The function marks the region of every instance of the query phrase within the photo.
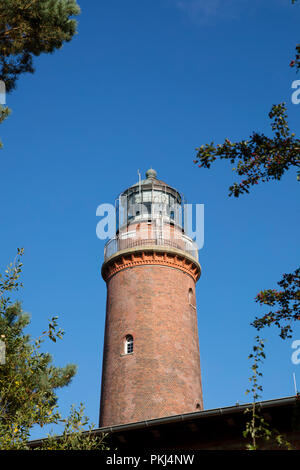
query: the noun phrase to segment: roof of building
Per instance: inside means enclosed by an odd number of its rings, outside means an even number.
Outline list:
[[[247,419],[245,411],[252,408],[252,403],[237,405],[200,411],[179,415],[170,416],[144,421],[99,428],[92,431],[94,435],[107,434],[110,446],[121,450],[132,448],[136,449],[140,448],[145,450],[160,449],[244,449],[247,442],[243,435]],[[267,422],[278,431],[285,433],[293,439],[293,443],[300,447],[300,395],[259,402],[255,405],[261,412]],[[40,441],[31,441],[31,447],[39,446]]]
[[[151,168],[147,170],[145,174],[146,178],[142,180],[137,182],[130,187],[131,188],[141,185],[153,184],[158,185],[171,187],[168,184],[161,180],[157,179],[157,171]]]
[[[157,178],[157,173],[155,169],[149,168],[145,174],[146,178],[138,181],[121,193],[121,195],[128,195],[137,192],[140,187],[143,191],[148,190],[154,189],[166,192],[171,194],[177,199],[179,203],[181,203],[183,195],[176,189],[165,182]]]

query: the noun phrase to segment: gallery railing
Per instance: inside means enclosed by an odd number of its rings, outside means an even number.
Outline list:
[[[142,238],[132,237],[122,238],[117,236],[109,240],[106,244],[104,250],[104,259],[105,261],[113,255],[119,251],[123,250],[137,247],[142,246],[165,246],[187,252],[187,253],[198,261],[198,248],[196,243],[190,238],[183,234],[181,234],[180,238],[164,238],[160,237],[150,238]]]

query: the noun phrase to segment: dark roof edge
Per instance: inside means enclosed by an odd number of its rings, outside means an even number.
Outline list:
[[[158,425],[199,419],[211,416],[217,416],[241,412],[252,406],[252,403],[245,404],[213,409],[190,413],[170,416],[143,421],[107,427],[98,428],[85,432],[93,435],[104,434],[110,434],[118,432],[123,432],[151,427]],[[295,404],[300,398],[299,392],[297,395],[288,397],[257,402],[256,405],[262,408],[267,408]],[[30,441],[29,445],[33,447],[39,445],[44,439],[37,439],[39,440]]]
[[[252,406],[253,403],[249,403],[238,405],[201,411],[178,415],[169,416],[150,420],[131,423],[113,426],[94,429],[93,432],[100,433],[112,433],[136,429],[141,429],[147,427],[151,427],[156,425],[196,419],[203,418],[210,416],[215,416],[228,414],[243,411]],[[268,400],[266,401],[256,402],[256,406],[260,406],[262,408],[266,408],[274,406],[289,405],[296,403],[296,401],[300,399],[299,393],[298,395],[277,399]]]

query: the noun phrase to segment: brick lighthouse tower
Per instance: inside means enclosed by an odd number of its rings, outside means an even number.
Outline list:
[[[203,410],[195,288],[201,273],[196,243],[186,235],[183,226],[183,205],[182,198],[178,191],[157,178],[156,171],[151,169],[146,172],[146,179],[140,181],[121,194],[117,211],[118,225],[116,235],[106,244],[102,269],[102,275],[107,285],[107,300],[100,412],[100,427],[117,425]],[[118,215],[123,212],[123,219]]]

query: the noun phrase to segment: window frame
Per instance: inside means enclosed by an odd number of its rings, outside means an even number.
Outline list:
[[[124,345],[124,354],[126,355],[133,354],[134,350],[134,340],[133,335],[129,334],[127,336],[126,334]]]

